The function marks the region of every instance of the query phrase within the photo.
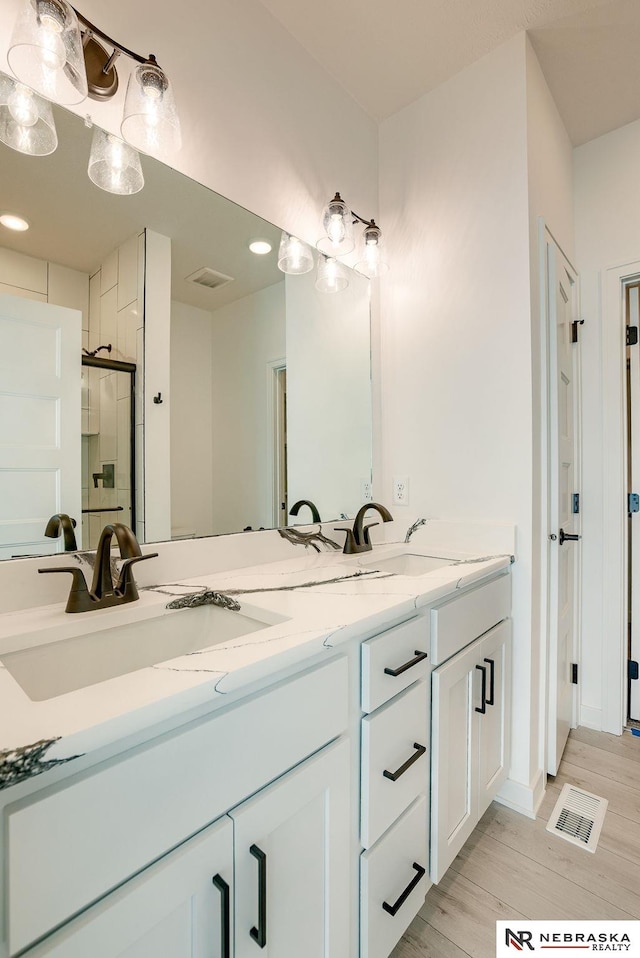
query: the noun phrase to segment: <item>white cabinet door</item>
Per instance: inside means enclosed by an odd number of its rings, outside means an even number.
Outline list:
[[[350,863],[349,814],[349,743],[343,740],[325,748],[230,813],[235,823],[236,896],[235,941],[235,958],[343,958],[349,937]]]
[[[28,953],[31,958],[168,958],[232,958],[233,860],[233,822],[226,816],[130,881]]]
[[[477,642],[433,672],[432,697],[432,785],[431,808],[431,876],[434,883],[439,881],[472,832],[477,822],[478,730],[474,709],[480,706],[478,672],[475,667],[477,662]]]
[[[488,633],[481,641],[480,652],[482,665],[487,667],[487,680],[486,713],[477,715],[479,731],[478,798],[478,820],[483,815],[508,775],[510,748],[510,723],[506,720],[510,712],[510,678],[511,620],[506,620]]]

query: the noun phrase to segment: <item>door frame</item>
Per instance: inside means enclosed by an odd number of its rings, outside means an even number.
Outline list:
[[[626,381],[625,299],[627,286],[637,282],[640,275],[640,261],[636,260],[605,269],[602,276],[602,405],[606,418],[603,433],[603,461],[607,466],[603,473],[603,567],[608,573],[603,579],[603,622],[607,624],[607,636],[618,636],[618,641],[611,642],[603,636],[601,664],[602,684],[602,730],[620,735],[626,723],[627,709],[626,663],[627,659],[628,539],[626,498],[627,490]]]
[[[266,361],[266,411],[267,421],[266,425],[267,447],[267,472],[269,477],[267,495],[268,508],[266,513],[271,515],[271,526],[276,528],[281,526],[278,493],[280,486],[280,462],[275,450],[280,444],[279,404],[278,391],[278,378],[282,370],[286,370],[286,357]]]
[[[550,445],[552,438],[550,396],[550,345],[551,329],[548,250],[555,247],[575,277],[575,298],[573,306],[575,319],[579,318],[579,274],[543,219],[539,218],[538,224],[540,300],[539,386],[540,433],[538,451],[540,460],[538,531],[540,545],[538,566],[540,587],[538,613],[543,639],[540,643],[540,668],[541,684],[539,734],[540,764],[546,775],[548,761],[549,711],[550,707],[549,682],[551,623],[552,606],[550,577],[553,569],[550,553],[552,547],[558,548],[558,544],[549,539],[550,534],[558,531],[550,528],[551,486],[554,479],[551,473],[552,460]],[[576,490],[581,490],[581,372],[578,345],[574,355],[574,423],[575,445],[574,472]],[[573,660],[580,667],[580,645],[582,597],[581,554],[577,553],[575,566]],[[574,688],[572,710],[572,727],[577,726],[579,719],[578,685]]]

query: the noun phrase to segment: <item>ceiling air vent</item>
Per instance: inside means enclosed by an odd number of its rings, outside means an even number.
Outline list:
[[[233,277],[221,273],[207,267],[203,267],[186,277],[185,280],[210,290],[218,289],[233,281]]]
[[[591,852],[595,853],[608,804],[608,800],[565,783],[546,829],[554,834]]]

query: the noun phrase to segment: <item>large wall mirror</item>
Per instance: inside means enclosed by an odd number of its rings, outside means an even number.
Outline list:
[[[135,196],[117,196],[98,189],[86,175],[92,133],[78,117],[57,108],[58,150],[48,157],[28,157],[0,144],[1,207],[25,217],[31,227],[24,233],[0,228],[0,423],[0,558],[63,550],[63,538],[44,538],[47,521],[56,512],[74,517],[78,548],[94,548],[102,525],[114,519],[134,524],[141,541],[213,535],[310,521],[308,510],[291,519],[288,511],[297,499],[312,499],[325,522],[354,513],[363,500],[363,486],[371,481],[372,440],[369,288],[365,278],[351,270],[348,289],[332,294],[315,290],[315,272],[287,277],[276,267],[281,230],[157,161],[142,157],[145,188]],[[248,248],[254,239],[267,240],[272,251],[258,256]],[[82,367],[83,351],[107,362]]]

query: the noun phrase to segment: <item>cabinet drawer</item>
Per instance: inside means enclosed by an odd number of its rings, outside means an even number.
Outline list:
[[[427,830],[428,811],[425,796],[421,795],[385,835],[370,849],[362,853],[360,863],[361,893],[361,958],[386,958],[423,904],[426,893],[431,884],[427,871],[427,857],[428,853]],[[393,916],[382,904],[392,907]]]
[[[6,823],[9,896],[8,921],[11,953],[21,949],[172,849],[224,812],[339,735],[347,725],[348,663],[341,657],[274,686],[207,719],[196,722],[118,760],[114,760],[60,788],[50,788],[33,800],[8,806]]]
[[[375,712],[362,720],[361,821],[361,841],[364,848],[370,847],[419,794],[426,793],[430,758],[428,745],[429,691],[427,680],[421,680]]]
[[[509,575],[503,575],[487,584],[463,595],[431,611],[431,641],[432,663],[434,667],[445,661],[472,641],[487,631],[510,614],[511,598],[511,584]]]
[[[427,675],[429,667],[429,620],[425,617],[419,617],[392,628],[362,644],[362,710],[370,713],[417,680]]]

